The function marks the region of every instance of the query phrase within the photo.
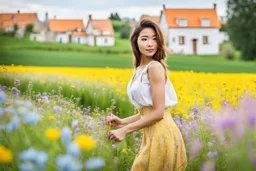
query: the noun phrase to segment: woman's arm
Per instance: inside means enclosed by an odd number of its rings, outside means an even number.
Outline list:
[[[135,115],[122,119],[122,124],[129,124],[137,121],[141,119],[141,117],[139,113],[135,114]]]
[[[164,72],[165,72],[163,67],[160,63],[156,62],[155,62],[150,65],[148,70],[150,82],[152,98],[153,108],[151,112],[146,115],[141,119],[134,122],[128,125],[123,127],[124,128],[126,133],[128,133],[133,132],[148,126],[162,119],[163,119],[165,104],[165,76]]]

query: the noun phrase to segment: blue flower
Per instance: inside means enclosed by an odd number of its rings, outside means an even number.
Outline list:
[[[37,123],[40,119],[40,115],[38,113],[32,112],[30,112],[24,115],[24,122],[29,124],[32,125],[36,125]]]
[[[105,164],[105,162],[103,158],[97,158],[93,157],[91,158],[87,161],[85,165],[86,169],[90,170],[94,169],[98,169],[104,166]]]
[[[7,102],[7,97],[5,93],[2,91],[0,91],[0,105],[2,105],[6,100]]]
[[[20,123],[20,121],[19,117],[15,116],[11,119],[11,120],[6,126],[7,132],[10,133],[18,127]]]
[[[58,170],[63,171],[80,171],[82,169],[82,165],[81,162],[73,158],[72,156],[68,155],[60,155],[56,157],[55,162],[58,168]]]
[[[73,142],[74,143],[69,143],[67,146],[67,154],[68,154],[75,158],[78,157],[79,157],[80,153],[80,149],[78,145],[77,144]]]
[[[19,167],[22,171],[33,170],[44,170],[46,168],[48,160],[48,154],[45,152],[40,152],[36,150],[33,148],[29,148],[29,149],[21,153],[20,153],[19,157],[20,161]]]
[[[62,141],[66,146],[69,142],[70,144],[70,142],[72,138],[72,136],[71,131],[69,127],[64,127],[62,128],[62,132],[61,139]]]

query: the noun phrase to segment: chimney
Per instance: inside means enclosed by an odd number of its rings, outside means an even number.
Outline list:
[[[17,13],[20,14],[20,10],[17,10]]]
[[[165,9],[165,4],[163,4],[163,9]]]
[[[48,13],[46,11],[45,16],[45,21],[48,21]]]
[[[89,16],[89,20],[91,20],[92,19],[92,15],[90,14]]]
[[[215,2],[213,5],[215,10],[216,10],[217,6],[217,4]]]

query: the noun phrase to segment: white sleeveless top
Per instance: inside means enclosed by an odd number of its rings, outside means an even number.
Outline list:
[[[128,84],[127,89],[127,93],[130,100],[133,105],[137,108],[141,108],[145,106],[153,106],[152,101],[152,97],[150,87],[150,82],[148,78],[148,76],[147,69],[150,64],[151,63],[155,61],[151,61],[150,63],[145,66],[140,74],[135,81],[134,79],[136,68],[133,75]],[[171,82],[167,75],[167,79],[165,85],[165,108],[168,108],[173,106],[177,104],[178,100],[177,99],[176,93]],[[131,85],[132,80],[133,80],[133,84]]]

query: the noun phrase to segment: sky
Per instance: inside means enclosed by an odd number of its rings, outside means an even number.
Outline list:
[[[159,16],[164,4],[166,8],[213,8],[213,4],[216,3],[217,5],[217,14],[220,16],[226,16],[226,0],[130,0],[126,1],[120,0],[0,0],[0,13],[5,13],[12,12],[16,13],[18,10],[22,13],[29,12],[34,12],[38,14],[39,20],[43,21],[45,18],[45,13],[48,12],[49,19],[53,19],[55,15],[57,19],[83,19],[85,23],[88,19],[88,15],[91,14],[93,19],[107,19],[110,15],[110,13],[118,13],[121,18],[127,17],[132,18],[139,20],[142,14],[155,15]]]

